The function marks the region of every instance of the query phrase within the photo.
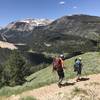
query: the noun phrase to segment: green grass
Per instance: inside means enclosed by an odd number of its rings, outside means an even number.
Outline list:
[[[15,95],[23,92],[24,91],[31,90],[35,88],[38,88],[42,86],[48,85],[57,81],[58,79],[56,72],[52,72],[52,65],[50,65],[50,66],[35,73],[26,78],[28,82],[27,82],[21,86],[11,87],[4,87],[0,89],[0,96],[9,96],[13,94],[15,94]],[[95,74],[100,72],[100,53],[96,52],[91,52],[87,53],[80,55],[81,58],[82,56],[82,61],[84,66],[83,67],[84,70],[82,74],[85,75],[84,71],[85,73],[86,71],[87,76],[89,74]],[[73,70],[73,66],[75,58],[78,57],[80,56],[77,56],[75,57],[74,57],[65,61],[65,67],[66,67],[65,71],[65,75],[66,79],[73,78],[77,75],[76,74]]]
[[[21,100],[36,100],[36,99],[30,96],[26,96],[28,97],[23,97],[19,99]]]

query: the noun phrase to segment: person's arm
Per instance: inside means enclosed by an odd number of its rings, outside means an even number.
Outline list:
[[[65,61],[61,60],[62,68],[65,69],[64,62]]]

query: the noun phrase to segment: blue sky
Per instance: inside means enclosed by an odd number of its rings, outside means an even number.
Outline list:
[[[100,16],[100,0],[0,0],[0,26],[4,26],[8,24],[10,22],[17,20],[28,18],[43,18],[56,19],[63,16],[67,15],[78,14],[87,14],[91,15]]]

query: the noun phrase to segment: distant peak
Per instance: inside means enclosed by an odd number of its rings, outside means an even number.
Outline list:
[[[28,30],[33,30],[34,28],[35,27],[40,26],[44,26],[48,25],[53,21],[49,19],[35,19],[31,18],[27,18],[25,19],[19,20],[12,22],[6,26],[6,28],[11,29],[23,31]]]

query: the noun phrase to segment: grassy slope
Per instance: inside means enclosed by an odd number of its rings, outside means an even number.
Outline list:
[[[21,92],[29,90],[40,87],[46,85],[50,84],[51,83],[56,82],[58,78],[57,79],[57,75],[55,71],[53,74],[52,70],[52,66],[50,66],[33,74],[28,77],[27,76],[27,80],[30,82],[27,82],[21,86],[17,86],[12,88],[13,87],[4,87],[1,89],[0,90],[0,95],[2,96],[4,95],[9,96],[9,95],[21,93]],[[100,54],[97,52],[91,52],[87,53],[79,56],[83,58],[82,59],[84,66],[84,70],[82,74],[84,75],[85,74],[84,72],[85,70],[86,74],[90,74],[99,73],[100,71]],[[76,57],[74,57],[65,61],[65,68],[66,66],[65,73],[66,79],[72,78],[76,76],[77,75],[73,72],[73,68],[74,60]]]

